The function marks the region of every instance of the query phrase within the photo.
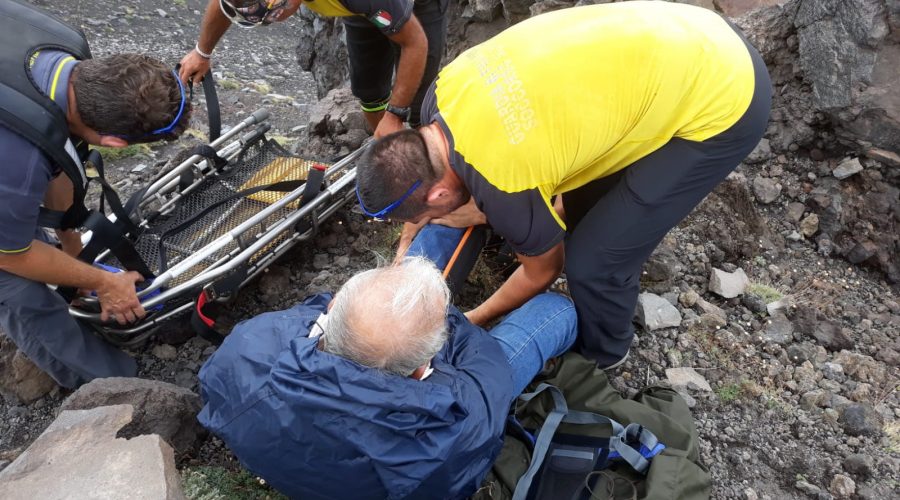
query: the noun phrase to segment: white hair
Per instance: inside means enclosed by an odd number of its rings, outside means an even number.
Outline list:
[[[408,377],[418,368],[428,363],[447,341],[446,319],[450,298],[450,292],[444,279],[431,261],[420,257],[405,258],[399,265],[378,268],[359,273],[348,280],[336,295],[325,329],[323,350],[367,366]]]

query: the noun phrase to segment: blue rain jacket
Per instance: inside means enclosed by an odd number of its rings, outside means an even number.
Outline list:
[[[318,315],[325,311],[330,295],[316,295],[288,310],[263,314],[238,324],[199,372],[204,406],[198,418],[203,425],[224,440],[246,468],[289,496],[301,499],[443,499],[467,497],[477,489],[501,448],[505,419],[515,395],[512,371],[498,343],[484,330],[471,324],[452,306],[448,321],[451,334],[448,342],[432,361],[434,372],[423,381],[388,374],[318,350],[316,339],[308,339],[308,333]]]

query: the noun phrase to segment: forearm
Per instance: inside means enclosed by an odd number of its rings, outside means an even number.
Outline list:
[[[207,54],[212,53],[218,42],[230,26],[231,22],[227,18],[222,12],[219,6],[219,0],[210,0],[204,15],[201,25],[200,33],[197,44],[200,49]]]
[[[397,68],[396,80],[393,87],[390,101],[392,105],[399,107],[406,107],[410,106],[421,83],[425,67],[428,48],[428,42],[421,27],[416,19],[412,18],[407,23],[415,23],[409,28],[414,34],[400,44],[400,55]]]
[[[93,290],[101,288],[109,273],[87,264],[55,248],[35,239],[32,243],[31,249],[20,254],[0,256],[0,269],[34,281]]]

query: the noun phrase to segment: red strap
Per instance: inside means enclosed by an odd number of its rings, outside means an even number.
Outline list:
[[[212,328],[216,322],[211,318],[205,315],[202,310],[206,304],[208,299],[206,291],[201,291],[201,292],[196,302],[196,311],[197,315],[208,327]]]

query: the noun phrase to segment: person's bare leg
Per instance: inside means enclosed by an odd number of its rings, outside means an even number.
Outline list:
[[[368,124],[367,133],[373,134],[385,111],[379,111],[377,112],[364,112],[364,115]]]

